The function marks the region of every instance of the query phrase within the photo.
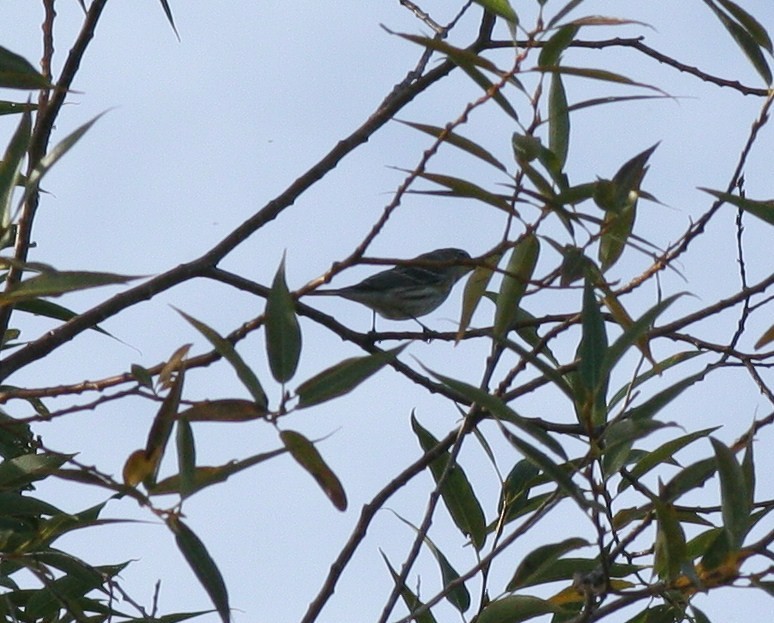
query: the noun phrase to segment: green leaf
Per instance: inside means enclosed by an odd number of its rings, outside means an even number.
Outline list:
[[[573,24],[564,26],[556,30],[554,34],[546,41],[541,50],[538,61],[538,66],[551,66],[559,64],[560,60],[562,54],[572,42],[579,30],[579,26]]]
[[[3,159],[0,163],[0,249],[10,242],[9,230],[11,219],[11,210],[13,195],[16,186],[19,182],[22,164],[28,148],[32,124],[31,113],[25,112],[22,116],[18,125],[5,151]]]
[[[285,383],[294,376],[300,357],[302,340],[300,327],[295,312],[295,306],[293,298],[288,289],[285,278],[285,260],[284,255],[277,271],[267,300],[265,312],[266,320],[266,344],[269,363],[273,377],[280,383]]]
[[[449,189],[450,192],[445,195],[461,198],[470,198],[495,207],[504,211],[509,214],[513,212],[509,197],[505,195],[495,194],[471,182],[460,178],[447,175],[432,173],[426,172],[418,172],[419,176]],[[414,191],[420,194],[424,191]]]
[[[74,455],[46,453],[44,454],[25,454],[3,461],[0,465],[0,489],[9,490],[15,490],[25,487],[33,482],[44,478],[56,472],[56,470]]]
[[[444,590],[446,591],[452,582],[457,582],[460,578],[459,574],[450,563],[448,559],[429,537],[425,533],[423,540],[425,544],[435,557],[440,569]],[[446,598],[459,612],[463,613],[469,609],[471,600],[469,592],[463,583],[460,584],[446,593]],[[396,514],[399,520],[409,526],[419,535],[420,530],[410,522],[399,515]]]
[[[603,437],[604,443],[603,470],[606,475],[611,475],[618,472],[621,467],[630,460],[632,447],[635,442],[649,435],[654,432],[671,425],[648,418],[628,418],[616,420],[605,429]]]
[[[210,598],[218,613],[223,623],[230,623],[230,609],[227,588],[222,576],[216,564],[208,552],[204,544],[192,530],[176,515],[170,514],[167,519],[167,524],[174,534],[178,547]]]
[[[404,602],[410,613],[414,612],[424,605],[414,593],[401,581],[399,588],[400,595]],[[422,615],[412,616],[412,620],[418,623],[436,623],[436,619],[428,609]],[[393,568],[384,552],[380,550],[381,555],[387,566],[394,583],[400,582],[400,576]]]
[[[52,87],[51,83],[30,64],[27,60],[5,48],[0,46],[0,88],[26,89],[30,90],[47,89]]]
[[[717,0],[739,23],[760,47],[766,49],[769,53],[773,53],[772,42],[766,30],[758,20],[736,3],[729,0]]]
[[[555,202],[557,196],[550,182],[538,173],[529,163],[537,159],[549,173],[554,183],[562,190],[566,189],[568,185],[566,177],[562,172],[562,163],[556,153],[544,146],[538,137],[514,133],[512,137],[512,145],[516,161],[541,194],[546,197],[546,201]]]
[[[21,204],[31,195],[39,189],[40,182],[45,175],[82,137],[105,113],[103,112],[88,121],[69,134],[50,151],[40,159],[31,173],[25,186],[25,191],[20,203]]]
[[[501,17],[507,21],[512,30],[518,25],[518,17],[508,0],[475,0],[477,4],[481,5],[484,8],[495,15]]]
[[[461,340],[469,326],[475,311],[482,297],[486,293],[486,289],[497,265],[502,257],[503,252],[497,252],[487,256],[481,264],[476,267],[467,280],[464,290],[460,322],[456,337],[457,342]]]
[[[742,466],[738,463],[732,450],[715,438],[710,438],[715,454],[721,489],[721,505],[724,528],[729,538],[729,543],[735,551],[743,545],[744,539],[750,528],[750,514],[752,510],[750,503],[750,496],[746,485],[746,481]]]
[[[296,391],[299,398],[298,408],[303,408],[319,404],[348,393],[397,357],[406,346],[405,344],[394,349],[360,357],[348,358],[326,369],[299,385]]]
[[[20,301],[15,304],[15,310],[23,312],[67,322],[73,318],[77,317],[79,314],[65,307],[44,299],[31,299],[29,300]],[[96,324],[90,328],[93,330],[113,338],[113,336]]]
[[[501,90],[495,89],[495,85],[480,71],[475,66],[479,66],[500,76],[504,73],[499,71],[492,62],[468,50],[457,48],[444,41],[437,39],[404,34],[399,36],[415,43],[440,52],[445,55],[460,68],[478,85],[513,119],[518,121],[518,116],[515,110],[505,97]]]
[[[518,623],[547,613],[561,613],[562,609],[543,599],[537,597],[525,595],[511,595],[493,601],[486,605],[475,623]]]
[[[557,485],[559,489],[576,501],[581,508],[585,509],[596,504],[585,499],[581,490],[575,484],[565,468],[557,464],[546,455],[517,436],[513,434],[501,425],[501,431],[509,442],[527,459],[544,472],[547,477]]]
[[[290,430],[284,430],[280,432],[280,437],[286,448],[297,462],[312,476],[338,510],[343,511],[347,509],[347,498],[341,482],[324,460],[311,441],[298,432]]]
[[[250,393],[258,406],[265,410],[268,404],[268,400],[260,382],[255,374],[238,353],[231,342],[221,336],[209,326],[178,309],[176,310],[207,339],[221,356],[229,362],[240,380]]]
[[[561,20],[568,14],[584,2],[584,0],[571,0],[561,9],[547,22],[546,26],[546,30],[556,27],[554,26]]]
[[[676,474],[664,487],[659,497],[666,502],[671,502],[677,499],[685,493],[701,486],[714,474],[717,469],[717,464],[715,458],[709,458],[701,460],[686,467]]]
[[[662,580],[671,581],[677,578],[687,560],[687,556],[685,536],[676,512],[673,506],[656,499],[654,504],[657,520],[657,530],[654,561],[654,571]]]
[[[458,380],[438,374],[429,372],[438,380],[445,385],[481,408],[489,411],[495,419],[508,422],[518,427],[521,431],[525,432],[563,458],[567,458],[563,447],[537,424],[519,415],[506,404],[501,398],[474,386]]]
[[[539,239],[533,233],[529,233],[520,240],[512,251],[505,274],[503,278],[498,296],[493,330],[495,337],[504,337],[513,326],[519,307],[520,302],[533,275],[538,260],[540,249]]]
[[[678,353],[657,362],[657,365],[644,373],[637,376],[631,383],[627,383],[619,389],[609,401],[609,409],[611,409],[625,398],[631,394],[633,390],[646,382],[654,376],[659,375],[671,368],[702,354],[700,351],[693,350]]]
[[[558,559],[567,552],[590,545],[585,539],[576,537],[566,539],[560,542],[546,545],[539,547],[523,557],[513,576],[505,589],[510,592],[525,586],[541,583],[540,577],[555,564]]]
[[[689,387],[704,378],[705,372],[701,372],[686,378],[659,392],[640,405],[634,407],[628,410],[624,417],[631,418],[651,418]]]
[[[136,380],[139,385],[153,391],[153,377],[149,370],[138,364],[132,364],[130,370],[131,376]]]
[[[732,19],[710,2],[708,4],[718,18],[737,44],[748,58],[755,69],[761,76],[767,85],[771,85],[772,81],[772,75],[771,70],[760,48],[759,44],[747,29]]]
[[[637,480],[656,467],[671,461],[676,453],[683,448],[698,439],[705,437],[718,429],[720,427],[713,427],[704,429],[676,438],[665,443],[655,450],[647,452],[629,471],[632,477]],[[620,482],[618,489],[619,493],[632,485],[629,480],[625,479]]]
[[[449,452],[444,452],[430,463],[429,467],[435,481],[439,486],[441,495],[445,505],[456,526],[462,533],[470,538],[472,543],[478,551],[482,548],[486,539],[486,525],[484,513],[479,502],[465,473],[459,465],[455,463],[447,470],[447,466],[450,460]],[[439,443],[428,431],[422,427],[412,413],[411,423],[413,430],[422,448],[426,452],[433,450]],[[446,472],[446,479],[441,483],[441,476]]]
[[[0,295],[0,304],[7,304],[49,296],[59,296],[65,293],[95,287],[110,285],[123,284],[139,278],[138,276],[130,276],[111,273],[78,271],[48,271],[23,281],[11,290]]]
[[[532,70],[543,73],[556,73],[604,81],[630,86],[634,86],[653,90],[665,95],[667,94],[657,87],[644,83],[637,82],[621,74],[602,69],[571,67],[560,65],[552,66],[540,66]]]
[[[244,422],[262,418],[269,412],[254,401],[241,399],[220,399],[209,401],[201,401],[179,414],[179,418],[185,418],[190,422],[198,421],[219,422]]]
[[[595,293],[591,276],[587,275],[584,286],[583,305],[581,316],[582,334],[577,353],[578,359],[577,378],[582,389],[576,401],[581,423],[590,423],[595,426],[604,423],[606,416],[605,401],[609,379],[609,374],[603,367],[607,354],[608,343],[604,320]]]
[[[601,233],[598,251],[598,257],[601,271],[605,272],[615,264],[623,253],[633,229],[636,217],[637,205],[637,196],[632,196],[628,202],[616,211],[606,211],[601,228]]]
[[[508,523],[529,501],[529,495],[532,487],[536,485],[536,480],[540,472],[534,464],[526,459],[521,459],[511,469],[502,485],[498,507],[498,511],[504,523]]]
[[[502,171],[507,173],[506,167],[494,156],[488,151],[477,143],[444,128],[425,124],[408,122],[396,119],[396,121],[437,138],[443,137],[443,142],[450,144],[487,163]]]
[[[186,497],[194,491],[195,487],[196,452],[193,431],[190,422],[182,413],[177,420],[176,434],[177,447],[178,465],[180,480],[180,493],[182,498]]]
[[[557,73],[552,76],[548,102],[549,110],[549,148],[556,156],[559,162],[559,170],[563,169],[567,159],[569,147],[570,129],[570,118],[567,99],[561,75]]]
[[[19,114],[28,111],[34,111],[38,109],[37,105],[29,103],[20,103],[8,101],[0,101],[0,116],[11,114]]]
[[[638,320],[633,322],[630,326],[624,328],[624,333],[610,346],[605,355],[604,361],[602,365],[603,375],[611,372],[616,365],[631,346],[635,344],[643,338],[651,327],[658,316],[670,306],[676,300],[681,297],[685,293],[678,293],[659,302],[644,313]]]
[[[753,200],[728,193],[701,187],[699,189],[712,195],[724,202],[729,203],[761,219],[771,225],[774,225],[774,200],[760,201]]]

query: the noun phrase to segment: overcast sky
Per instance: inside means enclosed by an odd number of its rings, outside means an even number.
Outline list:
[[[32,259],[66,269],[105,270],[137,275],[152,275],[200,255],[267,202],[366,119],[419,58],[420,48],[382,29],[426,35],[428,30],[394,0],[374,2],[248,1],[189,3],[170,0],[181,40],[177,41],[156,1],[110,2],[57,124],[56,140],[103,111],[109,111],[46,179]],[[228,585],[236,623],[298,621],[366,501],[419,452],[408,422],[412,411],[440,437],[459,417],[447,404],[406,386],[387,370],[356,394],[291,418],[287,425],[314,439],[334,433],[319,447],[346,485],[351,507],[343,516],[332,507],[309,477],[283,456],[187,500],[185,514],[220,565]],[[710,85],[629,52],[569,51],[568,64],[624,70],[636,81],[654,84],[677,97],[586,110],[575,115],[568,169],[575,182],[613,174],[625,159],[660,141],[645,183],[665,205],[649,204],[640,213],[645,233],[661,246],[675,240],[710,202],[696,187],[724,188],[762,101]],[[296,289],[351,252],[371,228],[404,175],[395,168],[414,168],[429,139],[399,124],[390,124],[285,212],[226,259],[222,266],[268,285],[285,251],[289,285]],[[189,283],[104,323],[122,342],[87,334],[10,380],[17,386],[37,386],[99,378],[166,359],[180,344],[193,341],[195,353],[207,350],[203,340],[169,306],[177,306],[226,333],[263,311],[263,301],[208,283]],[[702,2],[588,0],[579,13],[624,16],[653,26],[587,29],[583,38],[644,35],[648,44],[689,64],[757,88],[762,81]],[[166,527],[153,522],[76,533],[66,542],[94,564],[137,559],[123,574],[135,599],[149,604],[156,578],[162,578],[161,611],[207,609],[210,603],[181,558]],[[478,255],[492,246],[501,225],[500,215],[461,201],[409,196],[368,254],[405,258],[441,246],[458,246]],[[111,405],[36,429],[53,449],[81,452],[80,460],[118,475],[129,452],[142,446],[154,411],[138,401]],[[343,623],[375,620],[390,584],[378,548],[399,565],[414,534],[391,513],[381,513],[320,622]],[[665,293],[688,290],[700,298],[686,297],[669,310],[674,317],[736,289],[732,209],[728,209],[681,267],[683,275],[663,274]],[[677,400],[667,417],[684,420],[687,430],[723,424],[719,437],[729,443],[770,407],[746,380],[740,393],[729,380]],[[261,422],[239,428],[213,425],[196,428],[201,462],[212,465],[278,447],[276,433]],[[444,125],[481,92],[465,77],[457,74],[402,110],[400,119]],[[40,55],[41,4],[30,0],[0,2],[0,44],[36,62]],[[431,368],[477,384],[486,345],[414,344],[409,353]],[[772,611],[761,595],[729,588],[695,602],[718,621],[762,620]],[[359,351],[304,321],[305,349],[296,379],[303,379]],[[748,197],[774,198],[772,130],[767,127],[746,171]],[[489,106],[465,130],[510,163],[510,130],[498,108]],[[226,365],[191,374],[188,398],[247,396]],[[57,2],[56,65],[59,69],[82,16],[77,2]],[[749,222],[750,282],[770,272],[770,232]],[[411,521],[419,521],[430,477],[409,486],[388,505]],[[469,552],[441,512],[434,535],[460,570],[472,564]],[[40,494],[73,512],[102,500],[102,492],[78,489],[77,497],[44,483]],[[314,304],[365,332],[371,312],[349,302],[315,299]],[[570,79],[566,83],[571,102],[624,90]],[[239,347],[263,379],[269,379],[261,336],[255,335]],[[462,456],[471,478],[493,481],[490,464],[471,445]],[[436,329],[454,329],[460,296],[453,297],[427,320]],[[759,497],[772,498],[772,458],[760,451]],[[741,3],[774,32],[774,7],[769,0]],[[462,174],[471,166],[452,152],[435,160],[433,169]],[[62,302],[80,311],[105,298],[107,289],[72,296]],[[448,0],[421,3],[440,23],[451,17]],[[552,404],[525,400],[525,414],[552,418]],[[151,519],[127,501],[115,503],[114,516]],[[433,559],[425,557],[418,568],[429,588],[437,581]],[[339,285],[351,283],[372,271],[364,266],[340,275]],[[0,138],[6,143],[18,119],[0,116]],[[723,341],[732,316],[723,325],[707,323],[707,334]],[[52,324],[34,319],[22,325],[30,338]],[[497,490],[481,490],[484,501],[495,505]],[[567,516],[546,527],[547,535],[560,531]],[[485,169],[473,172],[503,182]],[[459,32],[475,32],[475,20]]]

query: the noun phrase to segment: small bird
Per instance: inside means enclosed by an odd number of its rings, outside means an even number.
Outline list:
[[[309,294],[339,296],[365,305],[384,318],[396,320],[416,319],[435,310],[444,302],[459,279],[473,268],[459,263],[472,258],[466,251],[455,248],[444,248],[428,252],[406,261],[407,263],[375,274],[354,285],[337,289],[314,290]],[[428,263],[438,263],[436,267]],[[422,265],[412,264],[420,261]]]

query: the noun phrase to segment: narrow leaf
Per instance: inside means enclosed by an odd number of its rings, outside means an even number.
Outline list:
[[[424,605],[419,599],[417,595],[410,590],[402,581],[398,587],[401,597],[410,613],[412,613]],[[436,623],[436,620],[429,610],[420,615],[414,616],[411,619],[417,623]],[[394,569],[390,563],[386,555],[380,550],[381,555],[387,566],[394,583],[400,582],[400,575]]]
[[[419,176],[449,189],[452,196],[475,199],[489,205],[491,205],[508,213],[513,213],[509,198],[505,195],[495,194],[471,182],[457,177],[441,174],[426,172],[418,172]]]
[[[741,547],[750,528],[750,515],[752,508],[749,502],[751,497],[748,493],[745,476],[741,466],[737,461],[732,450],[715,438],[710,438],[716,456],[721,492],[721,505],[724,527],[729,539],[729,543],[735,551]]]
[[[476,619],[476,623],[519,623],[544,614],[553,613],[561,613],[562,609],[548,601],[537,597],[525,595],[511,595],[493,601],[486,605],[481,613]]]
[[[318,404],[348,393],[397,357],[407,345],[403,345],[394,349],[360,357],[346,359],[305,381],[297,388],[296,392],[299,398],[298,408],[303,408]]]
[[[429,537],[425,534],[423,540],[425,544],[435,557],[440,569],[444,590],[447,590],[450,584],[459,580],[459,574],[450,563],[448,559]],[[461,583],[453,589],[449,590],[446,595],[447,600],[459,611],[463,613],[469,609],[471,601],[470,594],[465,585]],[[399,520],[409,526],[419,535],[420,530],[410,522],[402,517],[396,514]]]
[[[764,332],[755,344],[754,347],[756,350],[761,348],[766,345],[774,341],[774,324]]]
[[[54,147],[54,148],[41,158],[30,175],[26,184],[24,194],[20,201],[20,206],[31,195],[38,190],[42,179],[46,174],[84,135],[105,113],[103,112],[93,118],[79,127],[68,135]]]
[[[178,515],[168,515],[167,524],[174,534],[178,547],[210,598],[218,613],[223,623],[229,623],[231,619],[227,588],[222,576],[216,564],[208,552],[204,544],[192,530],[179,519]]]
[[[234,461],[218,466],[197,466],[193,472],[193,486],[191,493],[226,480],[233,475],[257,464],[283,454],[288,451],[284,447],[279,449],[255,455],[242,460]],[[160,481],[148,492],[152,495],[179,493],[181,488],[181,476],[177,474]],[[141,482],[141,478],[136,482]]]
[[[556,65],[547,67],[539,66],[533,70],[544,73],[560,73],[568,75],[604,81],[631,86],[634,86],[653,90],[666,95],[666,93],[657,87],[648,84],[637,82],[621,74],[602,69],[571,67],[560,65]]]
[[[160,0],[161,4],[168,21],[174,32],[178,40],[180,40],[180,37],[174,22],[172,13],[169,5],[167,0]]]
[[[512,29],[515,28],[518,23],[518,17],[508,0],[474,0],[480,5],[495,15],[503,18],[508,22]]]
[[[69,455],[49,453],[25,454],[3,461],[0,465],[0,489],[21,489],[33,482],[49,476],[74,455]]]
[[[655,450],[646,453],[643,458],[633,465],[629,472],[634,479],[638,480],[653,469],[666,463],[672,461],[675,454],[684,447],[698,439],[704,438],[719,428],[718,427],[704,429],[676,438],[665,443]],[[618,486],[619,493],[631,486],[631,482],[627,479],[623,479]]]
[[[506,173],[507,171],[506,167],[494,156],[479,144],[451,131],[448,131],[444,128],[430,125],[399,120],[395,120],[401,123],[430,135],[436,138],[443,136],[443,141],[458,148]]]
[[[602,424],[606,418],[605,401],[609,376],[603,367],[606,356],[608,343],[604,320],[594,290],[591,277],[587,275],[584,288],[582,314],[581,312],[582,335],[578,350],[578,370],[577,377],[584,391],[580,394],[579,412],[583,424],[586,418],[590,416],[590,424],[597,425]]]
[[[716,7],[713,3],[708,3],[718,18],[737,44],[748,58],[755,69],[765,81],[767,85],[771,85],[772,81],[772,75],[771,70],[760,48],[759,44],[753,36],[742,26]]]
[[[196,452],[193,431],[189,420],[184,416],[180,416],[177,421],[176,436],[179,476],[180,474],[180,492],[182,499],[193,493],[195,486]]]
[[[685,535],[677,515],[676,511],[672,505],[656,500],[655,507],[657,522],[657,532],[655,545],[654,566],[654,571],[662,580],[671,581],[677,578],[684,564],[687,560]]]
[[[562,54],[572,42],[579,29],[579,26],[573,24],[560,27],[545,43],[541,50],[538,61],[539,66],[550,66],[559,64],[560,60]]]
[[[221,422],[244,422],[262,418],[266,416],[268,411],[253,401],[240,399],[219,399],[221,400],[204,401],[197,403],[179,414],[179,418],[185,418],[190,422],[198,421]]]
[[[431,372],[431,374],[445,385],[466,398],[471,402],[490,412],[495,419],[511,423],[537,440],[562,458],[567,458],[563,447],[542,428],[528,419],[519,415],[509,407],[502,399],[474,386],[455,379]]]
[[[637,321],[633,321],[629,318],[622,323],[619,319],[620,314],[613,311],[614,304],[612,303],[614,294],[610,291],[603,300],[624,330],[624,332],[607,350],[602,367],[604,373],[610,372],[633,344],[638,344],[643,353],[655,366],[657,365],[650,354],[646,335],[658,316],[670,306],[676,300],[685,293],[678,293],[658,303],[645,312]],[[619,303],[620,309],[624,309]]]
[[[280,431],[280,437],[286,448],[297,462],[312,476],[338,510],[343,511],[347,509],[347,498],[341,482],[324,460],[311,441],[298,432],[290,430]]]
[[[766,30],[758,20],[736,3],[729,0],[717,0],[739,23],[743,27],[759,46],[765,48],[770,54],[774,51],[772,47],[772,42]]]
[[[34,90],[51,88],[51,83],[41,74],[37,71],[32,64],[22,57],[1,46],[0,49],[0,88],[26,89]]]
[[[566,94],[560,73],[553,75],[549,92],[549,99],[548,103],[549,109],[549,148],[556,156],[559,162],[559,170],[563,169],[567,159],[569,147],[570,129],[570,118]]]
[[[761,219],[769,224],[774,225],[774,200],[760,201],[753,200],[728,193],[700,187],[699,189],[712,195],[724,202],[729,203]]]
[[[540,249],[539,239],[534,233],[530,233],[521,239],[513,250],[510,257],[497,299],[497,304],[494,323],[494,336],[503,338],[509,330],[513,328],[521,300],[533,275],[538,260]]]
[[[142,481],[148,489],[152,488],[156,481],[160,466],[177,414],[182,394],[184,379],[184,373],[182,365],[173,380],[170,390],[156,415],[148,435],[145,451],[146,460],[154,467],[152,473]]]
[[[15,303],[15,310],[62,321],[68,321],[78,316],[79,314],[65,307],[48,300],[42,299],[30,299]],[[96,324],[91,326],[91,329],[108,336],[115,337]]]
[[[566,539],[558,543],[554,543],[542,546],[532,551],[523,558],[506,588],[507,591],[514,591],[524,586],[539,583],[538,579],[546,569],[554,566],[557,561],[564,553],[590,545],[585,539],[575,537]]]
[[[488,255],[481,264],[477,266],[467,280],[464,290],[460,322],[456,338],[457,343],[463,337],[470,324],[474,313],[482,297],[485,293],[494,271],[504,252],[498,252]]]
[[[576,486],[571,477],[565,469],[557,464],[546,455],[517,436],[511,433],[505,427],[501,425],[501,430],[508,441],[527,459],[544,472],[547,477],[557,485],[559,489],[575,500],[582,509],[585,509],[594,504],[585,499],[582,492],[578,486]]]
[[[231,364],[238,377],[253,397],[257,405],[265,410],[267,408],[268,400],[260,382],[255,374],[238,353],[231,342],[222,337],[212,328],[182,311],[176,310],[210,342],[218,353]]]
[[[5,151],[3,158],[0,162],[0,248],[7,245],[10,241],[9,231],[11,219],[11,207],[14,190],[19,181],[22,164],[28,148],[32,124],[31,113],[25,112],[22,116],[18,125]]]
[[[302,341],[300,327],[295,312],[295,306],[294,301],[288,289],[285,278],[285,260],[284,255],[276,273],[270,293],[267,300],[265,312],[266,320],[266,344],[269,363],[272,374],[278,382],[285,383],[294,376],[300,356]]]
[[[518,116],[515,110],[500,89],[496,89],[492,81],[487,78],[476,66],[483,67],[499,76],[503,74],[488,60],[470,51],[454,47],[446,42],[438,39],[408,35],[400,35],[401,37],[447,55],[449,59],[459,67],[501,107],[505,113],[518,122]]]
[[[450,457],[447,451],[430,463],[430,470],[436,483],[438,484],[443,501],[457,528],[470,539],[475,548],[479,550],[483,547],[486,537],[486,525],[484,513],[465,473],[459,465],[455,464],[447,469]],[[435,448],[439,442],[424,428],[412,414],[411,424],[414,432],[423,450],[427,452]],[[440,481],[445,472],[446,480]]]
[[[48,296],[59,296],[68,292],[108,285],[123,284],[139,278],[138,276],[129,276],[110,273],[78,271],[54,271],[52,272],[45,272],[23,281],[14,288],[0,296],[0,304],[5,304]]]

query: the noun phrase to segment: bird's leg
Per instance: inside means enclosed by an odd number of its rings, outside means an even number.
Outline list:
[[[422,329],[424,341],[428,342],[432,342],[432,337],[433,331],[415,317],[412,316],[412,319],[418,323]]]

